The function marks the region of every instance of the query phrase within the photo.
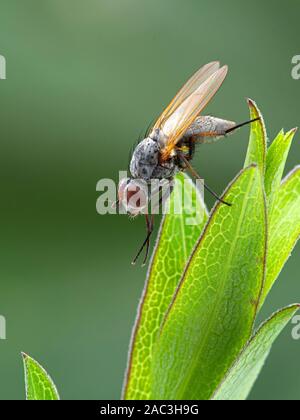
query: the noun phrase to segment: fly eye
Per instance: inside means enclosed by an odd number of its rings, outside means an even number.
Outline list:
[[[137,182],[133,180],[122,180],[119,186],[119,190],[118,195],[119,195],[119,199],[126,211],[132,215],[137,215],[143,212],[147,206],[148,202],[148,195],[147,186]]]

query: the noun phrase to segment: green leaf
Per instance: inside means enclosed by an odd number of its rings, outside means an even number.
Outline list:
[[[189,178],[183,174],[179,174],[176,178],[175,188],[170,200],[171,213],[164,217],[161,227],[158,240],[147,278],[146,286],[138,312],[138,316],[134,330],[127,372],[127,378],[125,379],[124,394],[124,399],[147,399],[150,395],[150,376],[153,350],[160,327],[165,314],[171,302],[184,268],[206,222],[208,217],[202,198]],[[196,208],[197,220],[196,226],[191,219],[195,214]],[[176,209],[182,210],[183,206],[183,213],[178,215]],[[181,190],[184,186],[183,195]]]
[[[292,318],[299,308],[299,305],[294,305],[281,310],[273,315],[270,319],[261,326],[258,331],[247,345],[233,366],[228,373],[225,379],[221,384],[214,395],[213,400],[245,400],[248,396],[270,352],[273,343],[287,324]]]
[[[279,133],[277,137],[271,145],[268,151],[267,156],[267,166],[265,180],[265,188],[270,208],[271,208],[281,183],[284,170],[289,151],[294,137],[297,129],[293,129],[286,134],[284,134],[283,130]]]
[[[262,181],[259,168],[252,166],[240,174],[225,193],[224,200],[234,203],[232,207],[217,204],[189,263],[161,330],[154,357],[153,368],[153,382],[151,399],[165,399],[169,400],[184,399],[209,399],[224,376],[251,336],[265,273],[266,231],[266,209]]]
[[[261,172],[261,174],[264,178],[266,167],[267,145],[267,135],[264,120],[262,115],[255,102],[248,98],[248,103],[250,110],[250,114],[251,120],[253,119],[260,118],[260,120],[256,122],[251,124],[250,139],[246,159],[245,164],[245,168],[253,164],[257,164]]]
[[[260,305],[262,305],[296,244],[300,235],[300,167],[297,167],[293,172],[289,174],[282,184],[279,189],[271,212],[269,215],[269,238],[267,264],[267,274]]]
[[[22,354],[23,358],[25,375],[26,393],[26,400],[59,400],[59,396],[56,388],[53,382],[45,370],[33,359],[24,353]]]

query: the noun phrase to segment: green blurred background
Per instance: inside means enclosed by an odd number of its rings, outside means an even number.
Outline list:
[[[248,118],[245,96],[255,99],[263,111],[271,140],[282,127],[288,129],[299,125],[300,82],[291,78],[291,58],[299,53],[299,24],[300,4],[298,0],[263,2],[259,0],[246,1],[174,0],[0,0],[0,53],[7,58],[7,81],[0,81],[1,172],[1,216],[0,313],[7,318],[7,341],[0,341],[0,399],[24,399],[24,387],[20,352],[25,351],[42,363],[53,377],[63,399],[119,399],[130,336],[145,277],[145,269],[131,267],[130,262],[144,235],[143,220],[131,221],[123,216],[100,216],[95,213],[96,183],[100,178],[118,179],[118,171],[127,168],[129,151],[138,136],[169,101],[189,75],[204,63],[217,59],[230,66],[229,77],[207,112],[240,122]],[[291,339],[291,324],[277,342],[251,396],[256,399],[300,399],[299,355],[300,343]],[[221,144],[201,147],[195,165],[212,187],[220,192],[242,167],[247,146],[249,130],[245,129]],[[298,246],[264,308],[264,317],[279,307],[300,300]],[[289,170],[300,161],[299,133],[288,163]]]

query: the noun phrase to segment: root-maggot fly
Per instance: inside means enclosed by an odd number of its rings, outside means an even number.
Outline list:
[[[150,240],[154,225],[154,216],[146,214],[145,209],[149,203],[150,198],[148,190],[144,189],[143,185],[150,185],[153,179],[171,183],[176,173],[180,171],[189,171],[193,177],[201,179],[191,164],[196,145],[214,142],[225,137],[239,128],[256,120],[246,122],[238,125],[234,122],[213,117],[200,115],[222,85],[228,73],[228,66],[220,67],[220,62],[212,62],[199,69],[182,88],[164,111],[150,130],[146,138],[141,141],[134,150],[130,164],[130,177],[121,181],[118,192],[118,202],[124,206],[129,214],[133,216],[140,214],[145,214],[147,230],[147,236],[132,264],[134,265],[145,247],[146,247],[144,263],[146,262],[149,250]],[[224,201],[205,184],[203,186],[221,203],[230,206],[231,204]],[[131,200],[138,193],[138,200]]]

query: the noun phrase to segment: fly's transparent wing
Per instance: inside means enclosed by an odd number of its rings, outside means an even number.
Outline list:
[[[162,124],[159,128],[162,131],[166,138],[165,146],[162,152],[162,160],[168,160],[177,144],[189,127],[190,127],[197,117],[207,105],[219,89],[224,81],[228,72],[228,67],[225,66],[215,72],[202,83],[178,106],[173,114],[166,120]]]
[[[182,103],[203,83],[213,74],[220,68],[219,62],[213,62],[204,66],[197,71],[186,83],[177,94],[155,123],[153,129],[160,129]]]

